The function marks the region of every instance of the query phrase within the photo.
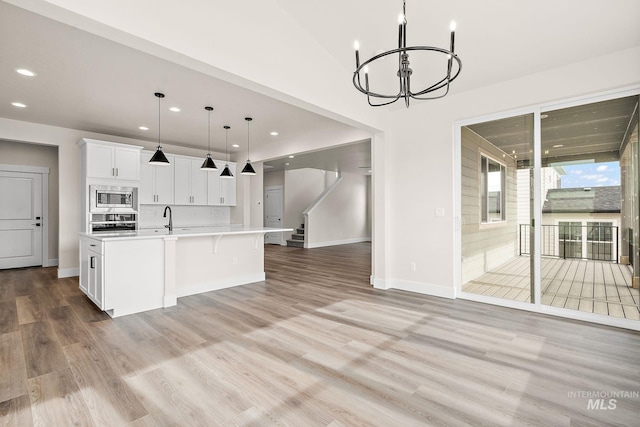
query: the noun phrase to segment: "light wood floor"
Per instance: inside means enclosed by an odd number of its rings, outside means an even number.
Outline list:
[[[631,266],[602,261],[575,259],[542,258],[541,269],[541,300],[542,304],[605,315],[636,320],[640,320],[640,290],[631,288]],[[530,258],[526,256],[516,257],[497,268],[463,285],[462,291],[518,301],[530,302]]]
[[[551,317],[467,301],[439,299],[400,291],[377,291],[370,287],[370,247],[369,243],[309,250],[276,246],[266,247],[267,281],[180,299],[175,307],[112,319],[98,311],[78,289],[77,278],[57,280],[53,267],[0,271],[0,425],[24,426],[152,426],[156,425],[205,426],[414,426],[429,425],[514,426],[518,425],[579,426],[637,426],[640,397],[617,398],[615,410],[589,409],[586,393],[640,391],[640,333]]]

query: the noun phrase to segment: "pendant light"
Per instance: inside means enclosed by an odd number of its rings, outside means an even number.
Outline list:
[[[220,178],[233,178],[233,175],[230,170],[228,163],[228,131],[230,128],[230,126],[226,125],[224,127],[226,133],[225,134],[225,159],[226,161],[225,166],[221,174],[220,173]]]
[[[148,163],[152,165],[170,165],[170,163],[163,152],[160,143],[160,109],[161,99],[166,96],[162,93],[157,93],[153,94],[158,98],[158,145],[156,151]]]
[[[212,171],[218,169],[211,157],[210,151],[211,141],[210,127],[211,123],[211,112],[213,109],[213,107],[207,106],[205,108],[208,112],[208,153],[200,169],[206,171]]]
[[[248,159],[246,164],[241,172],[242,175],[256,175],[256,173],[251,163],[249,150],[250,148],[249,125],[253,118],[249,117],[244,117],[247,122],[247,138],[248,144],[247,155]]]

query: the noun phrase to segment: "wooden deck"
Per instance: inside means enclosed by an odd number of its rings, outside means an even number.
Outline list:
[[[542,258],[542,274],[541,278],[542,296],[541,300],[542,304],[629,319],[640,320],[640,290],[631,288],[631,266],[601,261],[574,259]],[[530,302],[529,264],[531,259],[527,256],[520,256],[508,261],[500,267],[464,284],[462,290],[466,292],[525,302]]]

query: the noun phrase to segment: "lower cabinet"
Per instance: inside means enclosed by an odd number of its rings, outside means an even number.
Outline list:
[[[80,288],[97,307],[113,317],[121,316],[142,311],[163,307],[164,285],[164,239],[109,240],[83,235],[80,239]]]
[[[105,310],[104,273],[104,265],[103,244],[100,240],[84,237],[80,240],[80,288],[101,310]]]

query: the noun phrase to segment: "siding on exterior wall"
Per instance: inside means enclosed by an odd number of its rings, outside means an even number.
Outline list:
[[[461,163],[461,210],[463,222],[462,229],[462,284],[505,262],[517,254],[517,186],[516,163],[510,156],[502,157],[505,153],[466,127],[462,128]],[[481,224],[480,213],[481,202],[480,191],[480,158],[481,152],[506,165],[506,200],[505,207],[506,221],[492,224]]]

